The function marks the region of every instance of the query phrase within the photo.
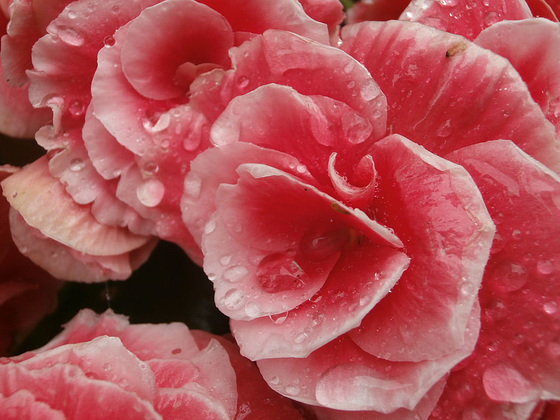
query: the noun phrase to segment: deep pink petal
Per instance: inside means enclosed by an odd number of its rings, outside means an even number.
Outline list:
[[[309,16],[318,21],[327,24],[332,35],[337,35],[339,27],[345,17],[343,10],[342,3],[338,0],[299,0],[305,11]]]
[[[339,49],[316,43],[288,32],[273,30],[268,30],[260,37],[255,37],[241,46],[230,51],[233,69],[225,74],[207,74],[192,86],[191,102],[206,114],[210,120],[215,120],[234,97],[245,94],[263,85],[273,83],[291,87],[301,94],[309,96],[316,95],[324,96],[346,104],[364,118],[369,119],[373,126],[373,138],[380,138],[385,134],[386,102],[385,97],[367,71],[353,59]]]
[[[560,398],[560,290],[559,283],[560,264],[557,251],[560,247],[557,221],[560,216],[560,178],[507,141],[485,143],[460,150],[449,156],[469,170],[479,187],[497,227],[497,233],[479,296],[482,309],[482,322],[481,333],[473,356],[466,360],[462,368],[452,373],[440,404],[439,416],[434,418],[453,419],[464,413],[473,413],[484,418],[501,418],[513,408],[535,403],[539,399]]]
[[[405,254],[395,249],[381,247],[364,240],[358,247],[354,247],[348,252],[344,252],[319,292],[302,304],[283,313],[248,321],[230,320],[230,326],[243,355],[253,360],[281,357],[306,357],[313,351],[351,329],[358,327],[363,318],[390,290],[400,277],[410,261]]]
[[[348,336],[344,335],[313,352],[306,358],[288,358],[264,359],[257,362],[263,376],[270,386],[279,393],[301,402],[342,410],[371,410],[383,413],[390,413],[400,408],[413,410],[419,402],[441,378],[445,377],[451,367],[470,353],[475,344],[478,333],[477,325],[479,307],[475,306],[469,327],[465,331],[465,348],[437,360],[414,363],[406,362],[395,362],[379,359],[360,349]]]
[[[223,0],[202,0],[199,2],[207,5],[221,13],[227,19],[233,30],[239,33],[261,34],[268,29],[279,29],[295,33],[325,44],[329,43],[328,29],[326,25],[310,18],[297,0],[279,0],[272,3],[264,3],[259,0],[243,0],[239,1]]]
[[[466,1],[448,0],[413,0],[400,16],[400,20],[416,21],[444,31],[464,36],[472,41],[484,29],[500,21],[509,20],[519,20],[533,17],[532,13],[524,0],[495,0],[491,1],[485,0]]]
[[[184,184],[185,188],[181,203],[183,220],[196,242],[200,246],[205,226],[216,209],[215,194],[220,184],[236,184],[239,175],[236,171],[239,165],[246,163],[258,163],[271,166],[313,181],[298,159],[290,155],[269,149],[265,149],[250,143],[239,142],[208,149],[192,161],[191,168],[186,177]]]
[[[526,0],[528,5],[532,12],[533,16],[538,17],[546,18],[557,23],[558,19],[553,9],[546,0]]]
[[[182,64],[189,63],[195,66],[208,63],[221,67],[229,66],[228,50],[234,43],[232,30],[226,19],[213,9],[192,0],[168,0],[153,7],[144,10],[131,24],[121,53],[122,63],[122,70],[128,81],[139,93],[148,98],[163,100],[185,94],[191,82],[198,75],[195,68],[190,69],[192,74],[182,73],[178,70]],[[160,31],[164,26],[166,31]]]
[[[2,185],[5,196],[13,207],[23,216],[27,223],[39,230],[45,235],[74,249],[88,254],[101,256],[123,254],[144,245],[149,238],[132,234],[125,229],[103,225],[95,220],[87,207],[81,206],[75,203],[58,182],[48,171],[46,158],[41,158],[3,181]]]
[[[264,165],[246,164],[237,169],[240,176],[237,185],[220,185],[216,196],[217,210],[213,217],[205,227],[202,246],[205,255],[204,268],[210,279],[214,281],[216,303],[220,309],[234,319],[249,320],[262,316],[278,314],[289,310],[311,298],[323,285],[339,257],[341,251],[347,246],[353,246],[362,237],[382,246],[401,247],[401,242],[388,229],[371,220],[362,212],[345,206],[326,194],[286,173]]]
[[[385,120],[380,116],[378,120],[372,121],[344,103],[325,96],[303,96],[290,87],[273,84],[269,84],[258,88],[247,94],[234,98],[214,123],[211,130],[211,140],[215,146],[220,146],[238,141],[252,143],[287,153],[298,158],[304,166],[320,184],[330,186],[327,170],[329,158],[333,152],[339,151],[337,166],[343,168],[344,175],[352,174],[359,158],[364,155],[377,134],[385,132]],[[383,98],[378,98],[380,103],[384,103]]]
[[[468,145],[495,139],[510,139],[525,151],[557,171],[560,167],[560,149],[553,126],[546,119],[536,103],[532,99],[525,84],[508,61],[459,37],[414,23],[393,21],[388,22],[360,24],[346,27],[342,34],[344,41],[342,48],[365,64],[387,97],[389,108],[388,124],[393,132],[403,135],[424,146],[429,150],[441,155]]]
[[[347,23],[357,23],[365,21],[381,21],[398,19],[402,12],[409,4],[410,0],[362,0],[354,4],[347,12]]]
[[[391,227],[402,240],[411,263],[395,287],[366,317],[359,328],[351,332],[350,336],[367,352],[388,360],[403,361],[435,360],[464,347],[464,334],[488,258],[494,232],[494,226],[475,183],[463,168],[428,152],[423,148],[400,136],[393,135],[375,144],[372,153],[381,181],[378,186],[380,199],[371,205],[376,208],[379,222]]]
[[[539,105],[545,115],[556,127],[560,132],[560,82],[557,77],[560,70],[560,52],[557,47],[560,42],[560,24],[544,19],[528,19],[523,21],[503,22],[492,26],[483,31],[475,41],[478,45],[491,50],[509,60],[527,84],[532,97]]]

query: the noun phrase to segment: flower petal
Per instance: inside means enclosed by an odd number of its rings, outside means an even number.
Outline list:
[[[398,361],[434,360],[456,351],[464,346],[464,330],[467,326],[480,284],[494,234],[494,226],[476,185],[466,171],[458,165],[431,154],[421,147],[398,135],[393,135],[375,144],[371,152],[382,180],[379,184],[379,202],[374,202],[379,222],[391,227],[402,240],[411,263],[395,287],[364,319],[360,327],[350,333],[351,338],[366,351],[384,359]]]
[[[412,0],[399,19],[419,22],[444,31],[460,35],[472,40],[485,28],[503,20],[517,20],[530,18],[533,16],[525,0],[479,0],[466,2],[454,0]]]
[[[424,146],[429,150],[441,155],[471,144],[496,139],[510,139],[525,151],[555,170],[560,170],[560,148],[554,128],[546,119],[536,103],[532,99],[526,85],[507,60],[477,46],[458,36],[439,31],[416,23],[392,21],[388,22],[361,24],[345,27],[342,34],[344,41],[342,48],[362,62],[370,71],[387,97],[389,108],[388,124],[393,132],[403,135]]]

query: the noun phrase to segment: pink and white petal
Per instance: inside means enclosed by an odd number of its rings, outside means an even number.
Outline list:
[[[0,412],[5,420],[32,420],[36,419],[53,420],[66,420],[67,418],[62,410],[56,410],[50,407],[47,403],[37,400],[33,394],[25,389],[21,389],[8,396],[0,394]]]
[[[156,396],[154,405],[157,411],[166,419],[177,419],[196,418],[212,420],[228,420],[232,418],[222,404],[220,400],[211,396],[206,389],[195,384],[191,383],[179,389],[171,388],[158,389]]]
[[[360,327],[350,333],[351,338],[366,351],[386,360],[407,361],[435,360],[464,347],[464,334],[488,258],[495,230],[494,225],[476,185],[466,170],[451,162],[436,156],[401,136],[392,135],[374,145],[372,153],[381,181],[378,186],[380,199],[371,204],[376,209],[379,222],[391,227],[402,240],[411,263],[391,292],[365,317]]]
[[[352,341],[348,335],[343,335],[312,353],[306,358],[283,358],[258,360],[257,364],[263,376],[271,388],[288,397],[307,404],[324,406],[332,409],[358,411],[363,410],[372,410],[387,414],[402,408],[413,410],[435,384],[445,377],[453,366],[470,354],[476,342],[479,312],[479,308],[476,304],[468,327],[465,331],[465,347],[440,359],[415,363],[407,362],[395,362],[379,359],[364,351]]]
[[[372,22],[345,27],[342,34],[344,42],[342,48],[363,63],[370,71],[387,97],[389,108],[388,122],[392,132],[409,137],[429,150],[441,155],[468,145],[490,140],[506,138],[512,140],[525,151],[555,170],[560,169],[560,148],[553,125],[548,122],[537,104],[532,99],[525,83],[507,60],[458,36],[439,31],[417,23],[394,21],[376,23]]]
[[[132,271],[145,261],[157,243],[155,239],[148,240],[145,244],[134,250],[118,255],[93,256],[76,251],[61,243],[47,237],[38,230],[28,225],[18,212],[12,208],[10,215],[10,226],[13,240],[21,253],[57,279],[89,283],[105,281],[109,279],[116,280],[124,280],[130,277]]]
[[[205,5],[192,0],[167,0],[157,5],[146,9],[135,19],[131,22],[121,53],[122,70],[126,78],[136,91],[144,97],[159,100],[170,99],[186,93],[191,82],[198,74],[195,66],[208,63],[220,68],[229,67],[230,61],[227,52],[234,45],[233,32],[227,20],[216,11]],[[181,72],[180,68],[185,62],[193,65],[190,72]],[[163,26],[166,31],[160,31]]]
[[[81,206],[73,201],[56,178],[52,176],[48,170],[48,160],[43,157],[2,181],[3,192],[12,207],[18,211],[29,225],[41,231],[44,235],[76,250],[90,255],[103,256],[123,254],[144,245],[150,239],[144,236],[134,235],[125,229],[101,224],[94,219],[88,207]]]
[[[306,406],[316,415],[318,420],[427,420],[436,404],[445,386],[446,377],[438,382],[426,393],[413,410],[400,408],[390,413],[386,414],[375,411],[346,411],[331,409],[319,406]]]
[[[419,22],[440,30],[460,35],[472,40],[484,29],[498,22],[506,20],[518,20],[532,18],[533,14],[524,0],[479,0],[467,2],[454,0],[443,1],[437,0],[412,0],[399,19],[403,20]]]
[[[365,239],[357,246],[344,251],[320,291],[308,300],[295,308],[284,313],[263,317],[248,321],[230,320],[231,331],[240,347],[241,354],[252,360],[289,357],[306,357],[313,351],[352,329],[358,327],[363,318],[390,290],[398,280],[408,265],[409,259],[404,253],[392,248],[378,246]]]
[[[235,319],[246,320],[281,313],[294,308],[313,296],[323,285],[345,246],[355,244],[361,235],[380,245],[399,248],[403,243],[386,228],[371,220],[360,210],[349,208],[319,190],[284,172],[264,165],[246,164],[238,168],[239,180],[236,185],[220,185],[216,195],[217,211],[205,227],[202,245],[205,256],[204,267],[216,290],[215,300],[220,310]]]
[[[104,381],[113,382],[124,390],[137,394],[139,398],[148,401],[153,401],[154,395],[156,389],[154,373],[139,359],[124,346],[119,338],[115,337],[101,336],[87,342],[60,346],[44,352],[38,353],[32,358],[22,361],[19,366],[29,371],[39,370],[56,365],[71,365],[79,367],[88,378]],[[98,356],[102,354],[102,359]]]
[[[211,148],[203,152],[192,161],[190,170],[187,174],[184,183],[184,193],[181,200],[181,207],[183,220],[193,237],[196,243],[200,246],[205,226],[216,209],[215,198],[216,192],[220,184],[235,184],[239,176],[236,170],[243,163],[257,163],[271,166],[298,176],[312,183],[314,182],[298,159],[290,155],[270,149],[266,149],[250,143],[239,142]]]
[[[134,155],[117,141],[107,130],[94,114],[91,103],[86,112],[85,120],[82,131],[83,142],[90,160],[98,173],[106,180],[117,178],[122,173],[123,169],[135,164]]]
[[[156,381],[156,386],[159,388],[180,388],[186,384],[191,382],[195,382],[200,373],[200,370],[188,360],[174,359],[151,359],[145,362],[154,374]]]
[[[275,420],[299,420],[303,419],[302,415],[294,406],[290,400],[283,397],[268,387],[255,364],[239,354],[239,349],[232,339],[221,336],[216,336],[210,333],[200,330],[193,330],[192,333],[199,347],[202,348],[206,347],[211,340],[218,340],[228,353],[231,364],[235,371],[237,379],[237,415],[247,420],[260,420],[264,418],[269,418],[273,412]]]
[[[0,364],[0,393],[10,396],[21,389],[25,389],[34,394],[36,399],[47,403],[52,409],[64,412],[67,418],[78,418],[88,420],[103,418],[128,418],[132,412],[139,419],[149,419],[160,420],[161,416],[155,411],[151,403],[141,399],[133,392],[125,391],[119,386],[111,382],[98,380],[87,377],[79,367],[72,365],[58,364],[48,368],[30,371],[18,364]],[[57,384],[56,388],[51,384]]]
[[[304,166],[302,172],[306,168],[320,184],[331,187],[327,171],[329,158],[334,151],[339,151],[339,165],[345,169],[344,175],[354,172],[352,167],[356,165],[356,156],[361,157],[373,141],[372,132],[385,132],[385,121],[381,117],[376,123],[377,127],[345,103],[323,96],[303,96],[291,87],[272,84],[259,87],[251,92],[233,99],[212,126],[210,134],[212,142],[216,147],[239,141],[252,143],[287,153],[298,158]]]
[[[307,14],[312,18],[327,25],[331,34],[331,44],[334,45],[338,34],[339,26],[343,21],[345,17],[342,4],[339,0],[299,0]]]
[[[522,78],[527,84],[533,99],[538,103],[546,117],[556,126],[557,131],[560,131],[560,82],[556,76],[560,70],[560,53],[557,46],[560,41],[560,23],[542,19],[528,19],[520,21],[513,21],[501,22],[486,29],[475,40],[476,44],[491,50],[507,59],[520,74]]]
[[[32,138],[38,129],[49,121],[52,113],[48,110],[38,110],[34,109],[29,100],[28,93],[28,87],[17,88],[9,86],[4,79],[2,64],[0,61],[0,132],[10,137],[25,138]]]
[[[261,34],[268,29],[278,29],[298,34],[324,44],[329,44],[329,33],[326,25],[315,20],[307,14],[297,0],[281,0],[266,4],[258,0],[231,1],[227,0],[202,0],[199,2],[209,6],[223,15],[227,20],[235,32],[242,36],[238,40],[250,38],[253,34]]]
[[[454,152],[449,157],[469,170],[479,187],[497,227],[497,234],[479,295],[480,302],[483,309],[481,333],[474,353],[458,371],[452,373],[440,404],[441,411],[453,417],[472,411],[483,417],[494,418],[506,417],[509,410],[519,404],[531,403],[539,399],[560,399],[560,387],[560,290],[558,276],[560,272],[558,222],[560,215],[560,178],[555,174],[528,156],[507,140],[476,145]],[[469,390],[459,402],[454,396],[465,388]]]
[[[268,30],[261,36],[255,37],[237,48],[233,48],[230,52],[233,70],[224,73],[208,73],[192,86],[191,104],[194,104],[206,114],[210,120],[215,120],[235,96],[243,95],[263,85],[274,83],[294,88],[300,94],[310,96],[324,96],[346,104],[361,116],[369,120],[373,126],[373,137],[377,139],[386,133],[386,99],[373,79],[363,66],[337,48],[317,43],[288,32],[273,30]],[[218,81],[219,88],[215,89]]]

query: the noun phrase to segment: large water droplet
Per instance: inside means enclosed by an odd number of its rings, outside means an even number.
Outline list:
[[[498,289],[508,292],[512,292],[520,289],[525,285],[528,280],[528,276],[523,266],[519,264],[506,261],[496,266],[496,267],[491,271],[493,282]]]
[[[186,194],[193,198],[197,198],[200,196],[202,183],[201,177],[193,173],[190,173],[185,180],[184,186],[184,190]]]
[[[280,378],[276,376],[274,376],[270,379],[269,383],[273,385],[278,385],[280,382]]]
[[[252,318],[256,318],[261,316],[262,315],[262,311],[260,306],[255,302],[248,302],[246,306],[245,307],[245,311],[246,315]]]
[[[69,104],[68,109],[70,113],[71,114],[76,117],[81,116],[85,111],[85,106],[83,102],[79,100],[74,100]]]
[[[136,193],[137,197],[141,204],[147,207],[154,207],[160,204],[162,200],[165,193],[165,186],[159,180],[155,179],[150,179],[137,187]]]
[[[361,97],[366,101],[370,101],[376,98],[378,94],[378,88],[374,81],[368,81],[361,86],[360,91]]]
[[[244,303],[246,298],[244,292],[236,288],[232,288],[227,291],[221,299],[221,301],[228,309],[235,310],[239,309]]]
[[[111,35],[108,35],[104,37],[103,42],[104,45],[109,48],[114,46],[116,41],[115,42],[115,38]]]
[[[75,158],[71,160],[70,163],[69,167],[71,171],[76,172],[80,171],[85,168],[85,162],[80,158]]]
[[[484,23],[488,26],[490,26],[500,21],[501,18],[500,17],[498,14],[498,13],[491,11],[484,17]]]
[[[288,317],[289,313],[288,312],[284,312],[284,313],[269,315],[269,318],[277,325],[281,325],[285,322]]]
[[[543,304],[543,310],[546,314],[553,315],[557,313],[558,309],[558,303],[554,301],[550,301]]]
[[[282,253],[275,253],[266,256],[262,259],[257,268],[257,279],[265,291],[271,293],[276,293],[282,291],[298,289],[304,287],[309,280],[307,275],[297,262],[289,255]]]
[[[224,279],[230,282],[237,282],[244,278],[249,272],[249,271],[246,267],[242,266],[234,266],[226,269],[223,275]]]
[[[216,223],[214,220],[210,220],[205,226],[204,229],[204,233],[206,234],[210,234],[214,231],[216,227]]]
[[[537,270],[539,273],[544,275],[548,275],[554,272],[554,264],[549,260],[541,260],[537,262]]]
[[[75,46],[80,46],[84,44],[84,39],[82,35],[78,33],[75,29],[68,27],[64,26],[60,26],[56,29],[58,29],[57,34],[60,39],[67,44]]]
[[[292,385],[287,385],[285,388],[285,390],[287,394],[293,396],[297,396],[300,392],[300,387],[294,384],[290,384]]]
[[[448,119],[438,128],[436,132],[437,136],[442,137],[449,137],[452,131],[451,125],[451,121]]]

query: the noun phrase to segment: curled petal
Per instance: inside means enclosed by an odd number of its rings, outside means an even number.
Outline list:
[[[45,236],[49,237],[78,251],[92,255],[103,256],[122,254],[133,250],[145,244],[149,238],[132,234],[125,229],[102,225],[94,219],[88,208],[75,203],[58,182],[48,171],[47,159],[43,157],[3,181],[2,186],[4,195],[12,206],[20,213],[28,224],[41,231]]]

